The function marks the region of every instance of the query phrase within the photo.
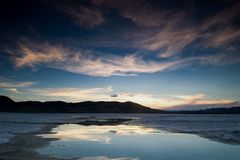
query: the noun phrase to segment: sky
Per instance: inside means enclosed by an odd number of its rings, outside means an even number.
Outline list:
[[[30,100],[45,101],[64,101],[69,102],[92,101],[130,101],[154,108],[161,109],[200,109],[216,107],[239,106],[240,94],[240,5],[239,0],[155,0],[80,0],[76,1],[70,0],[43,0],[27,1],[21,0],[16,2],[12,0],[0,1],[0,95],[8,96],[16,101],[26,101]]]

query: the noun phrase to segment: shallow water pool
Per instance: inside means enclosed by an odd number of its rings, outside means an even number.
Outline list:
[[[193,134],[173,133],[149,127],[150,128],[139,125],[128,125],[106,126],[98,126],[94,125],[88,126],[73,124],[64,124],[66,125],[61,125],[53,129],[51,134],[39,135],[45,138],[59,138],[55,141],[52,141],[48,147],[38,149],[39,153],[55,157],[68,158],[76,158],[86,160],[177,160],[181,159],[202,160],[204,159],[209,160],[236,160],[240,159],[240,146],[222,143],[203,138]]]

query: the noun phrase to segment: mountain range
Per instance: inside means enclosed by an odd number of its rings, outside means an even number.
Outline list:
[[[131,102],[119,102],[113,101],[109,102],[101,101],[95,102],[89,101],[74,103],[69,103],[61,101],[50,101],[44,102],[34,101],[30,101],[16,102],[8,97],[4,96],[0,96],[0,112],[14,112],[37,113],[139,113],[172,114],[240,114],[240,107],[222,108],[214,108],[194,111],[190,110],[176,111],[168,111],[155,109],[143,106],[139,104]]]

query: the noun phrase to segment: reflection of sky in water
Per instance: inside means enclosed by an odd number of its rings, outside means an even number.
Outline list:
[[[101,156],[97,157],[86,157],[79,159],[82,160],[139,160],[139,158],[124,157],[118,158],[109,158],[104,156]]]
[[[59,140],[51,142],[50,146],[45,148],[39,149],[39,153],[52,155],[57,157],[72,158],[81,158],[84,160],[171,160],[188,159],[201,160],[205,159],[210,160],[236,160],[240,159],[240,146],[225,144],[208,140],[195,135],[175,133],[171,133],[141,126],[129,125],[107,126],[86,126],[71,124],[65,124],[67,125],[62,125],[52,130],[53,134],[40,135],[47,138],[59,138]]]
[[[64,141],[70,141],[75,139],[76,140],[96,141],[106,143],[110,143],[111,139],[111,134],[124,135],[145,134],[149,134],[158,131],[152,128],[147,128],[142,126],[132,125],[133,126],[128,125],[108,126],[97,126],[93,125],[91,126],[87,126],[72,124],[68,124],[66,125],[62,125],[59,127],[53,129],[52,132],[55,134],[48,134],[42,135],[40,136],[51,138],[58,138]]]

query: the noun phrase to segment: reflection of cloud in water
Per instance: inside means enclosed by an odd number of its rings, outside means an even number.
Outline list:
[[[55,128],[51,131],[55,134],[48,134],[40,135],[47,138],[58,138],[62,140],[71,140],[76,139],[90,141],[96,141],[106,143],[110,143],[111,139],[109,134],[124,135],[143,134],[147,134],[156,132],[156,130],[152,128],[147,128],[142,126],[132,125],[128,125],[108,126],[94,126],[96,125],[90,126],[86,126],[74,124],[64,124],[66,125],[61,125],[56,128]]]
[[[80,160],[139,160],[139,158],[124,157],[118,158],[110,158],[103,156],[99,156],[101,157],[87,157],[79,159]]]

